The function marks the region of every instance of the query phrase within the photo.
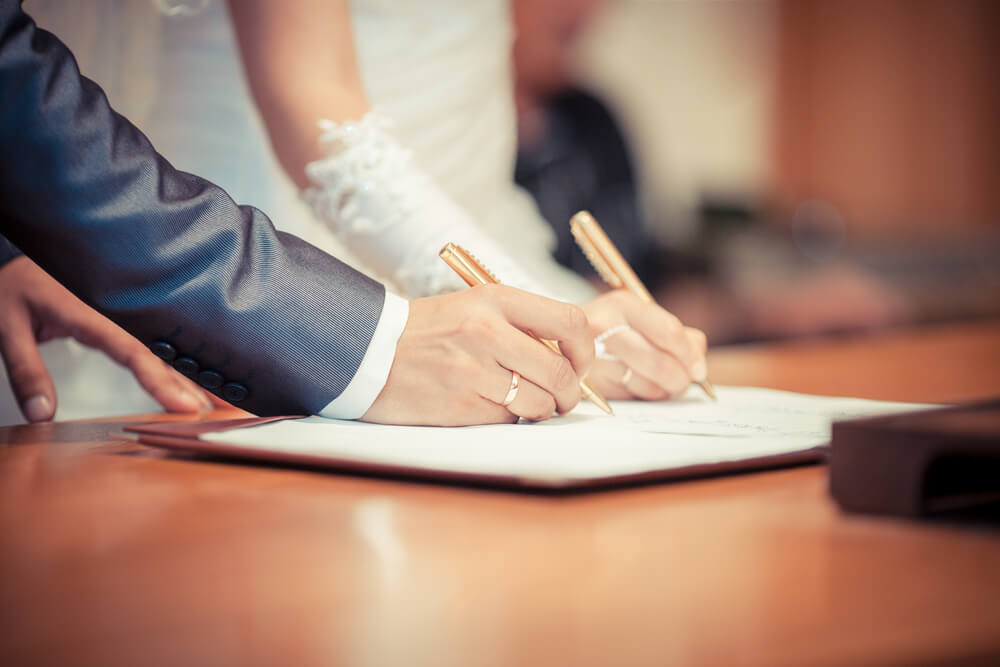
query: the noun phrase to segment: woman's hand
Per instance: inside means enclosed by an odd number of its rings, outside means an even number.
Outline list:
[[[160,360],[137,340],[74,296],[29,259],[21,256],[0,267],[0,349],[11,386],[26,419],[31,422],[47,421],[54,416],[57,403],[56,391],[39,351],[38,344],[56,338],[69,337],[98,350],[130,370],[144,389],[168,412],[192,412],[213,407],[208,395]]]
[[[521,417],[537,421],[571,410],[580,400],[579,379],[586,374],[593,360],[592,335],[582,308],[504,286],[489,285],[440,296],[411,301],[408,321],[400,338],[387,383],[363,420],[378,423],[450,426],[512,422]],[[506,408],[502,404],[510,389],[513,370],[520,374],[520,383],[513,401]],[[524,332],[559,342],[562,355],[556,354]]]
[[[705,358],[707,344],[705,336],[700,330],[684,326],[676,317],[658,305],[645,302],[626,290],[615,290],[599,296],[584,306],[594,338],[617,327],[620,331],[607,337],[604,343],[606,352],[619,360],[596,359],[589,376],[592,385],[608,399],[631,399],[660,400],[681,395],[692,382],[704,380],[707,373]]]

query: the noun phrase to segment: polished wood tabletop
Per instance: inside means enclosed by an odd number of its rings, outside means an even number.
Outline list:
[[[1000,660],[1000,529],[990,523],[903,520],[842,514],[829,496],[824,465],[574,495],[532,495],[180,457],[113,438],[127,422],[179,418],[160,415],[103,421],[0,428],[0,664],[107,665],[802,665],[984,663]],[[844,339],[713,350],[710,375],[718,384],[751,384],[802,391],[889,399],[949,402],[1000,395],[1000,322],[926,328]]]

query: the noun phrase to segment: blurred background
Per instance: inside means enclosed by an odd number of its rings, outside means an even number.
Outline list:
[[[586,260],[574,249],[565,226],[574,209],[590,208],[666,306],[720,343],[848,332],[910,323],[988,317],[1000,313],[1000,45],[1000,3],[989,0],[513,0],[519,35],[515,50],[520,129],[519,181],[532,192],[560,237],[559,260],[586,271]]]

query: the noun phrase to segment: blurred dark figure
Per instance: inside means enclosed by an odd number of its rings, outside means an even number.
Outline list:
[[[572,215],[582,209],[590,210],[603,225],[620,250],[645,281],[649,281],[644,227],[638,210],[631,163],[618,128],[605,107],[597,98],[581,90],[571,88],[553,97],[546,106],[533,111],[541,131],[534,136],[521,138],[514,180],[533,195],[543,216],[552,223],[558,242],[554,255],[559,262],[587,276],[593,273],[589,263],[574,242],[567,223]]]
[[[676,277],[697,272],[705,264],[692,257],[671,252],[657,243],[645,225],[640,206],[632,164],[625,140],[609,110],[598,98],[578,88],[571,87],[550,98],[545,106],[534,110],[540,132],[533,137],[521,137],[514,180],[533,195],[544,218],[552,224],[558,241],[554,256],[559,262],[583,275],[596,277],[596,273],[571,236],[568,221],[579,210],[589,210],[601,222],[602,226],[645,283],[654,290]]]
[[[515,91],[519,120],[519,142],[515,181],[533,195],[544,218],[552,225],[558,241],[554,256],[562,264],[597,280],[596,273],[571,237],[568,222],[575,212],[589,209],[645,283],[654,290],[672,277],[697,271],[702,263],[657,244],[645,223],[639,201],[635,175],[626,140],[610,110],[599,98],[573,84],[571,52],[576,37],[602,3],[598,0],[566,0],[514,1],[514,7],[518,37],[514,51],[516,79]]]
[[[570,73],[569,52],[576,36],[598,4],[591,1],[558,0],[550,2],[513,2],[518,36],[514,52],[516,77],[515,91],[518,116],[518,154],[514,180],[532,194],[542,214],[552,225],[558,240],[554,255],[560,263],[584,275],[592,276],[594,272],[573,241],[568,224],[570,217],[580,209],[590,210],[603,225],[605,230],[637,271],[647,262],[643,252],[645,231],[638,210],[633,172],[626,145],[617,125],[604,105],[595,97],[573,86]],[[644,280],[649,277],[643,270],[640,275]]]

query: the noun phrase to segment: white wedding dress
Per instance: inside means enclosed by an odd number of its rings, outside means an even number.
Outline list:
[[[372,107],[394,121],[393,135],[413,154],[414,162],[495,241],[520,261],[550,293],[577,302],[593,295],[585,281],[558,266],[549,255],[555,239],[529,197],[512,183],[516,141],[510,62],[512,31],[507,0],[426,0],[416,3],[381,0],[356,0],[352,4],[352,20],[362,77]],[[174,166],[212,180],[231,194],[238,203],[254,205],[267,213],[277,227],[295,234],[366,271],[327,227],[312,214],[273,156],[264,127],[249,93],[224,0],[90,0],[76,4],[58,0],[27,0],[25,8],[41,26],[53,32],[75,52],[83,73],[103,86],[113,106],[140,127]],[[100,355],[69,340],[44,344],[42,353],[55,380],[59,399],[58,420],[159,410],[127,372]],[[0,425],[23,421],[4,378],[0,406]],[[317,119],[334,111],[317,109]]]

